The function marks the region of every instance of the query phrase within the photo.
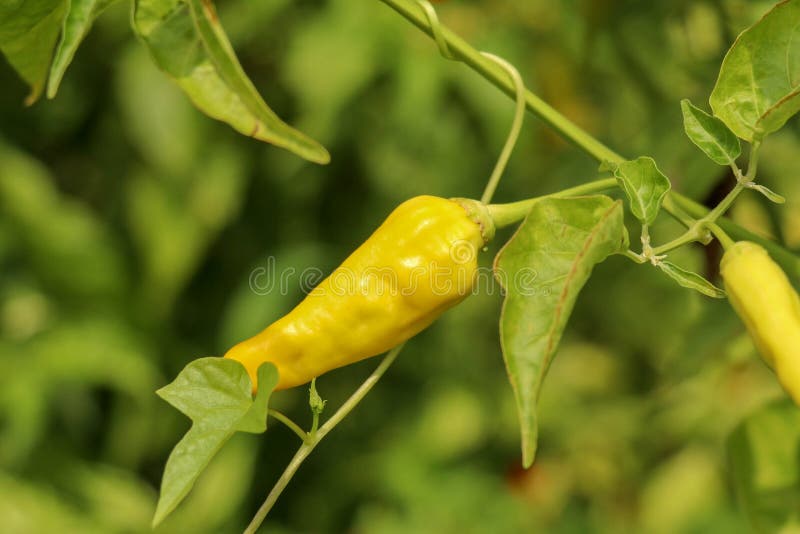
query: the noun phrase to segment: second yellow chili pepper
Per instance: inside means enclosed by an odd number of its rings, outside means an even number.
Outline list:
[[[731,304],[742,319],[763,358],[774,370],[780,382],[796,403],[800,406],[800,298],[783,271],[770,257],[764,248],[754,243],[743,241],[735,244],[725,253],[721,265],[721,272]]]

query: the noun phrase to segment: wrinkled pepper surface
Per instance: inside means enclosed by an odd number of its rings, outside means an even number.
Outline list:
[[[766,250],[755,243],[743,241],[735,244],[725,252],[721,265],[721,270],[730,302],[745,324],[757,348],[765,361],[775,372],[782,386],[800,406],[800,298],[783,271],[770,257]]]
[[[447,199],[430,196],[419,196],[406,201],[396,208],[373,234],[289,313],[253,337],[234,346],[224,356],[243,363],[256,389],[257,369],[264,362],[275,363],[280,375],[278,390],[303,384],[328,371],[387,351],[425,329],[446,310],[463,300],[472,291],[477,271],[477,253],[492,236],[494,230],[484,206],[478,202],[466,199]]]

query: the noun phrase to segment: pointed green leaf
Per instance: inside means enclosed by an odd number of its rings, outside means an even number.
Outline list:
[[[323,164],[331,160],[327,150],[318,143],[285,123],[268,107],[243,71],[221,26],[210,2],[192,2],[188,4],[179,0],[136,0],[133,18],[133,29],[145,44],[157,65],[176,82],[199,109],[211,117],[225,122],[241,133],[286,149],[310,161]]]
[[[748,186],[751,189],[757,191],[769,200],[774,203],[779,204],[784,204],[786,201],[785,197],[774,192],[768,188],[762,185],[758,184],[753,184]]]
[[[626,161],[617,165],[613,169],[614,175],[627,196],[632,213],[644,224],[651,224],[656,218],[664,198],[671,186],[667,177],[659,171],[654,160],[649,157],[640,157],[635,160]]]
[[[116,0],[70,0],[67,13],[63,23],[63,27],[60,40],[50,70],[47,86],[47,97],[51,99],[55,97],[62,79],[79,46],[88,33],[93,23],[99,14]]]
[[[535,455],[537,436],[537,403],[543,380],[580,291],[588,279],[595,265],[625,248],[626,235],[622,204],[604,195],[566,199],[544,199],[535,205],[513,237],[502,249],[495,260],[495,274],[506,292],[500,324],[501,343],[509,377],[515,394],[522,435],[523,466],[531,466]]]
[[[788,119],[800,110],[800,33],[800,0],[787,0],[779,3],[759,21],[739,35],[737,39],[724,58],[717,81],[710,98],[710,103],[715,115],[721,119],[738,137],[749,141],[780,129]]]
[[[267,141],[287,149],[311,161],[324,164],[329,162],[330,157],[326,149],[315,141],[287,125],[269,108],[241,66],[231,44],[220,23],[212,0],[188,0],[195,25],[208,55],[220,76],[224,81],[237,95],[246,107],[267,129],[262,134]]]
[[[38,99],[44,87],[56,43],[67,8],[67,0],[18,0],[0,2],[0,49],[19,75],[32,87],[25,103],[30,105]]]
[[[158,390],[158,395],[193,420],[191,428],[175,447],[168,458],[161,484],[161,490],[153,524],[157,525],[175,508],[188,493],[201,473],[224,444],[237,430],[256,433],[266,430],[266,414],[269,397],[278,381],[278,372],[273,364],[264,364],[259,369],[259,392],[254,401],[252,397],[252,385],[246,370],[240,363],[229,359],[209,357],[198,359],[188,364],[172,383]]]
[[[789,399],[769,404],[750,416],[732,433],[727,446],[732,468],[735,491],[743,509],[756,532],[797,532],[800,527],[800,411]]]
[[[690,289],[692,289],[712,298],[725,298],[726,294],[723,290],[715,286],[710,282],[698,274],[684,269],[668,261],[662,261],[657,265],[661,270],[681,286]]]
[[[694,106],[687,98],[681,101],[685,132],[690,140],[704,152],[710,159],[721,165],[733,165],[741,153],[741,145],[739,140],[733,132],[719,119]]]

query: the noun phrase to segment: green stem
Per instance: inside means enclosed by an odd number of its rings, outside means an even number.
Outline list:
[[[705,216],[699,221],[705,224],[714,223],[723,215],[724,215],[739,195],[745,188],[744,184],[737,183],[737,185],[724,197],[722,201]]]
[[[440,47],[443,41],[452,57],[463,62],[510,97],[515,98],[518,93],[514,81],[501,66],[483,55],[463,39],[441,23],[437,24],[437,31],[433,30],[425,10],[415,0],[380,0],[435,40]],[[566,139],[591,156],[599,162],[607,161],[617,163],[623,162],[624,158],[577,126],[529,90],[524,91],[526,108]],[[667,212],[678,218],[680,214],[674,213],[674,204],[665,201],[664,207]]]
[[[629,249],[622,253],[622,255],[633,261],[638,264],[644,264],[647,260],[643,256]]]
[[[309,435],[298,425],[288,417],[282,413],[278,411],[273,409],[269,409],[268,414],[285,425],[301,438],[301,440],[306,441]]]
[[[649,225],[646,223],[642,223],[641,228],[642,257],[647,258],[651,258],[656,255],[651,243],[649,228]]]
[[[715,223],[721,228],[732,238],[737,241],[745,240],[755,242],[767,249],[771,257],[792,277],[796,280],[800,280],[800,258],[773,241],[764,238],[745,229],[724,217],[720,217]],[[707,208],[693,200],[676,193],[674,198],[679,207],[691,215],[700,218],[709,212]]]
[[[578,127],[533,93],[525,90],[525,107],[571,142],[600,161],[622,162],[623,158]],[[484,55],[444,25],[440,25],[440,38],[444,39],[451,54],[457,59],[462,61],[509,96],[515,98],[517,93],[514,81],[502,67]],[[424,9],[414,0],[380,0],[430,36],[435,37]]]
[[[654,249],[653,254],[663,254],[689,243],[702,240],[708,229],[712,225],[723,215],[724,215],[742,191],[747,188],[747,183],[751,181],[755,176],[757,168],[759,150],[761,145],[760,140],[755,140],[750,148],[750,162],[748,168],[747,175],[743,177],[740,169],[734,164],[732,168],[737,180],[737,184],[715,207],[693,223],[684,234],[669,242]]]
[[[524,119],[525,113],[525,88],[524,83],[517,69],[511,64],[499,57],[488,53],[482,53],[483,56],[487,57],[502,67],[508,74],[512,78],[516,92],[516,103],[515,112],[511,128],[505,143],[481,198],[481,203],[488,204],[491,200],[503,175],[508,162],[519,137]]]
[[[708,226],[709,228],[717,239],[722,245],[725,250],[730,249],[734,245],[734,241],[722,230],[718,224],[714,223],[710,223]]]
[[[701,234],[697,223],[691,227],[683,234],[676,238],[664,244],[654,248],[651,252],[655,255],[661,255],[665,253],[678,248],[689,243],[700,240]]]
[[[261,525],[269,512],[279,497],[303,462],[313,450],[331,430],[337,426],[363,399],[388,369],[403,349],[404,343],[389,351],[375,370],[326,422],[319,428],[313,440],[306,441],[300,447],[245,530],[243,534],[254,534]]]
[[[312,415],[313,420],[312,421],[312,425],[311,429],[308,434],[308,440],[312,441],[316,440],[318,435],[319,417],[320,413],[315,411]]]
[[[745,189],[744,184],[738,183],[715,208],[707,213],[701,218],[693,223],[685,233],[669,242],[653,249],[653,254],[658,255],[663,254],[692,242],[701,240],[706,230],[710,225],[715,223],[728,209],[738,196],[741,191]]]
[[[607,161],[618,163],[623,162],[624,158],[582,130],[530,91],[526,89],[525,96],[526,108],[576,146],[600,162]],[[513,81],[501,67],[487,58],[444,25],[440,25],[441,35],[452,54],[513,99],[516,93]],[[800,278],[800,259],[779,245],[759,237],[730,221],[725,219],[720,219],[719,226],[735,239],[747,239],[761,243],[782,266],[792,272],[795,277]],[[671,191],[666,198],[663,206],[665,210],[684,224],[693,225],[695,221],[686,221],[679,208],[696,218],[701,218],[708,213],[708,209],[675,191]],[[428,35],[433,36],[430,24],[423,10],[412,0],[380,0]],[[751,163],[748,174],[756,168]]]
[[[496,228],[501,228],[509,226],[518,222],[525,218],[530,211],[534,204],[545,198],[560,198],[594,193],[615,188],[617,185],[616,179],[611,178],[589,182],[551,194],[506,204],[491,204],[487,208]]]
[[[750,148],[750,159],[748,165],[747,173],[744,179],[749,182],[754,180],[757,172],[759,158],[760,148],[762,140],[759,138],[754,138]]]

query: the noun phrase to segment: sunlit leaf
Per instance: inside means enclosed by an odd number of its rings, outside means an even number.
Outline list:
[[[663,200],[671,186],[667,177],[659,171],[654,160],[649,157],[641,157],[634,160],[626,161],[613,166],[613,173],[628,199],[630,208],[633,214],[644,224],[650,224],[656,219]]]
[[[196,106],[209,116],[225,122],[241,133],[285,148],[304,158],[317,163],[327,163],[330,158],[324,147],[286,124],[268,107],[244,73],[222,28],[210,2],[192,2],[191,6],[178,0],[138,0],[135,4],[133,20],[134,30],[146,45],[157,65],[180,86]]]
[[[721,120],[708,114],[691,103],[687,98],[681,101],[685,132],[690,140],[704,152],[710,159],[721,165],[733,165],[741,152],[741,145],[739,140]]]
[[[733,432],[728,442],[728,451],[733,469],[733,475],[736,492],[745,512],[757,532],[796,532],[800,527],[800,410],[789,400],[774,403],[766,406],[750,416]]]
[[[19,74],[32,87],[25,103],[31,104],[39,98],[44,87],[56,43],[67,8],[67,0],[25,0],[0,2],[0,50]]]
[[[253,399],[251,381],[244,367],[236,361],[213,357],[198,359],[188,364],[173,382],[158,391],[158,395],[189,417],[194,424],[172,451],[165,467],[158,504],[153,521],[154,526],[159,524],[186,496],[201,473],[219,450],[237,430],[246,432],[259,433],[266,430],[266,414],[269,397],[278,381],[278,372],[273,364],[264,364],[258,369],[259,391]]]
[[[662,261],[657,265],[664,273],[677,282],[680,286],[697,291],[707,296],[714,298],[725,298],[726,294],[723,290],[715,286],[710,282],[698,274],[687,270],[667,261]]]
[[[721,119],[738,137],[749,141],[780,129],[788,119],[800,110],[800,26],[800,0],[787,0],[779,3],[760,20],[741,34],[726,55],[721,67],[718,79],[710,98],[710,103],[715,115]]]
[[[544,378],[580,291],[590,276],[594,266],[627,246],[627,235],[623,222],[623,204],[603,195],[570,199],[546,199],[536,204],[513,237],[500,252],[495,261],[495,275],[507,292],[500,322],[501,343],[509,377],[515,394],[522,433],[523,466],[531,466],[535,455],[537,438],[537,402]]]
[[[65,73],[81,43],[88,33],[94,21],[102,11],[116,0],[70,0],[67,13],[63,23],[63,27],[60,40],[51,66],[47,86],[47,98],[54,98]]]

